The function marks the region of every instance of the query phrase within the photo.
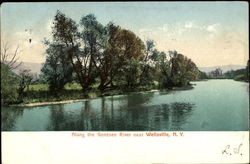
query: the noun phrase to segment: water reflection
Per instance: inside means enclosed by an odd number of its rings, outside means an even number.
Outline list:
[[[135,95],[128,95],[124,101],[120,101],[113,97],[105,98],[101,98],[94,101],[87,101],[77,105],[81,106],[80,110],[76,109],[65,109],[68,107],[65,105],[55,105],[50,107],[50,119],[51,121],[48,125],[47,130],[62,131],[70,131],[74,130],[81,131],[137,131],[160,130],[182,130],[182,126],[185,124],[187,119],[191,113],[193,105],[186,103],[178,103],[155,105],[147,106],[144,102],[149,102],[153,95],[149,96]],[[136,97],[140,97],[139,99]]]
[[[15,128],[15,126],[17,118],[23,115],[23,110],[21,109],[18,110],[13,108],[6,108],[2,107],[1,110],[1,130],[4,131],[11,130]]]
[[[172,125],[170,130],[184,130],[183,127],[184,124],[187,123],[187,119],[192,115],[192,110],[194,105],[187,103],[175,103],[171,104],[171,119],[172,119],[171,121]]]
[[[66,115],[64,111],[63,105],[53,105],[51,106],[50,107],[50,118],[51,124],[50,122],[48,129],[46,130],[53,130],[55,131],[65,129],[67,127],[65,119],[66,120],[67,120]]]
[[[111,96],[89,100],[89,101],[65,104],[34,107],[1,107],[1,131],[72,131],[76,130],[83,131],[147,131],[151,130],[162,131],[205,131],[242,131],[249,130],[249,83],[238,82],[231,80],[210,80],[202,82],[193,82],[196,84],[194,89],[185,91],[142,93],[115,96]]]

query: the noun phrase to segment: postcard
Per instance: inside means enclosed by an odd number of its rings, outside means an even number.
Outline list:
[[[18,2],[1,3],[1,106],[2,164],[66,164],[71,163],[80,164],[119,163],[123,164],[154,163],[249,163],[249,20],[249,12],[248,3],[243,1],[197,2],[188,2]]]

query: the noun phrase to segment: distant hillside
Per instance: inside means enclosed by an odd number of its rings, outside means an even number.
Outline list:
[[[241,69],[246,67],[247,66],[237,65],[224,65],[226,66],[221,66],[207,67],[198,67],[200,71],[205,72],[207,73],[212,71],[216,69],[216,68],[220,68],[222,71],[222,73],[224,73],[231,70],[236,70]]]
[[[23,62],[22,65],[19,65],[21,66],[14,70],[15,73],[20,73],[18,72],[22,69],[30,69],[31,71],[31,73],[38,74],[40,74],[40,71],[43,65],[43,63],[37,63],[27,62]]]

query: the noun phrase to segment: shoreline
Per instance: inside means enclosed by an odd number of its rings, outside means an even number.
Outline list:
[[[88,100],[89,99],[77,99],[73,100],[64,100],[58,101],[48,102],[44,102],[30,103],[26,104],[12,105],[10,106],[19,107],[29,107],[38,106],[49,105],[64,104],[71,103],[80,102]],[[93,98],[88,98],[91,99]]]
[[[57,101],[47,102],[38,102],[34,103],[20,104],[11,105],[9,106],[18,107],[31,107],[38,106],[49,105],[64,104],[70,103],[81,102],[89,100],[104,97],[102,96],[99,96],[95,97],[82,99],[78,99],[66,100]],[[136,93],[142,93],[157,92],[161,90],[155,89],[151,89],[153,90],[143,91],[135,92],[131,92],[123,93],[125,94]],[[108,96],[112,96],[123,95],[123,94],[113,94],[115,95],[106,95],[108,98]]]
[[[88,98],[78,99],[65,100],[55,101],[39,102],[32,103],[20,104],[14,104],[9,106],[16,107],[32,107],[48,105],[65,104],[70,103],[81,102],[93,99],[104,97],[113,96],[129,94],[133,94],[140,93],[138,94],[144,93],[157,92],[162,91],[159,89],[150,89],[152,90],[142,91],[126,92],[122,94],[105,95]],[[181,87],[174,87],[167,91],[181,91],[190,90],[194,88],[192,85],[191,86]]]

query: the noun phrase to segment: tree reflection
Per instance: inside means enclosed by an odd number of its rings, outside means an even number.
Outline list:
[[[81,102],[79,107],[83,106],[81,110],[72,109],[66,109],[66,108],[71,106],[63,105],[54,105],[50,107],[50,112],[51,114],[50,119],[50,123],[47,129],[47,130],[60,131],[85,130],[92,129],[92,124],[93,120],[91,119],[90,110],[90,102],[88,101],[86,101],[81,104]]]
[[[154,94],[138,94],[134,95],[127,95],[121,104],[121,99],[108,98],[104,97],[99,99],[86,101],[81,104],[78,104],[81,109],[77,110],[66,110],[69,112],[65,112],[65,105],[59,105],[51,106],[51,123],[48,129],[51,130],[68,130],[97,131],[144,131],[153,130],[157,131],[166,130],[182,130],[185,124],[192,113],[193,105],[188,103],[176,103],[156,105],[146,105],[152,98]]]
[[[127,95],[127,107],[133,107],[139,105],[143,105],[141,104],[147,103],[153,98],[154,94],[153,92],[149,93],[139,93]]]
[[[77,129],[80,130],[88,130],[92,129],[91,123],[90,119],[87,118],[90,118],[91,115],[90,114],[91,104],[90,106],[90,101],[85,101],[83,104],[83,106],[80,113],[80,118],[79,116],[78,122],[77,124],[79,125]]]
[[[189,118],[192,113],[193,105],[189,103],[172,103],[171,106],[171,129],[169,130],[183,130],[183,126],[186,122],[187,124],[187,119]]]
[[[14,130],[16,121],[18,117],[22,116],[23,114],[23,109],[17,108],[19,109],[11,108],[6,108],[8,109],[2,108],[1,111],[1,130],[4,131],[9,131]]]
[[[171,104],[165,104],[149,106],[145,106],[141,105],[128,108],[126,114],[121,117],[120,117],[118,122],[115,123],[119,125],[119,127],[114,128],[117,130],[127,130],[131,131],[138,130],[136,131],[161,130],[182,130],[183,124],[184,126],[186,122],[189,117],[192,113],[192,109],[193,105],[189,103],[173,103]]]
[[[65,117],[63,105],[51,105],[50,108],[50,115],[51,113],[49,127],[46,129],[56,131],[62,130],[65,130],[65,123],[66,119]]]

